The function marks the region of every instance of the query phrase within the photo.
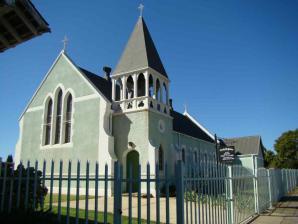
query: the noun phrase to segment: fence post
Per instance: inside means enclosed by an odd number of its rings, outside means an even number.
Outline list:
[[[232,165],[229,165],[227,166],[228,170],[228,175],[227,182],[228,180],[227,187],[227,192],[228,212],[227,216],[228,224],[234,224],[234,208],[233,199],[234,201],[233,194],[233,183]]]
[[[114,224],[120,224],[121,222],[121,207],[120,203],[121,191],[121,186],[120,171],[120,166],[119,161],[115,161],[117,162],[114,162]]]
[[[253,168],[253,177],[254,191],[255,207],[255,212],[258,213],[259,213],[259,206],[258,191],[258,170],[256,168],[254,163]]]
[[[184,222],[184,182],[183,169],[183,165],[181,160],[178,160],[178,161],[175,168],[176,168],[175,175],[176,173],[176,195],[176,210],[177,220],[177,224],[183,224]]]
[[[268,189],[269,193],[268,191],[269,195],[269,205],[271,209],[272,207],[272,194],[273,192],[271,188],[271,180],[270,169],[265,170],[267,171],[268,185]]]

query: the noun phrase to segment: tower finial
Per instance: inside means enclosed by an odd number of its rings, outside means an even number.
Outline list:
[[[138,8],[140,11],[140,17],[144,16],[143,15],[144,6],[141,2],[139,6],[138,7]]]
[[[185,102],[184,107],[184,114],[188,113],[187,112],[187,104]]]
[[[63,45],[63,51],[66,51],[67,45],[69,40],[68,39],[66,35],[65,34],[63,41],[62,39]]]

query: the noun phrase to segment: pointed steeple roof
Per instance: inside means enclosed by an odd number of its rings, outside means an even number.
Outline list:
[[[166,77],[167,77],[167,74],[162,63],[153,41],[150,34],[143,17],[140,16],[136,24],[123,53],[113,73],[114,74],[123,73],[140,69],[150,67]]]

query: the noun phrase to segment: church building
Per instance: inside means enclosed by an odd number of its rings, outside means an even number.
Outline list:
[[[174,175],[173,165],[179,158],[185,163],[197,163],[204,161],[216,159],[216,153],[214,136],[186,111],[182,114],[174,110],[170,94],[170,76],[165,69],[150,34],[143,17],[140,16],[129,39],[117,65],[114,70],[104,66],[105,76],[100,76],[78,66],[64,50],[60,53],[31,99],[20,118],[19,122],[20,132],[16,147],[15,158],[16,163],[37,160],[41,165],[44,159],[49,165],[51,160],[55,160],[55,173],[58,169],[59,161],[63,160],[65,165],[62,167],[66,169],[68,159],[73,161],[72,171],[76,171],[75,165],[79,159],[82,164],[80,172],[84,173],[85,161],[90,161],[91,166],[90,171],[94,172],[94,165],[98,161],[100,173],[103,173],[105,164],[109,165],[109,174],[112,174],[113,161],[119,161],[123,166],[123,176],[127,175],[130,163],[134,172],[140,163],[142,174],[146,174],[146,164],[150,163],[150,172],[153,176],[157,172],[163,175],[166,162],[169,168],[170,175]],[[155,170],[155,163],[158,163],[157,170]]]

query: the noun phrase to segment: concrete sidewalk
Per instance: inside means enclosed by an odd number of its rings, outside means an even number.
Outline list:
[[[296,190],[290,194],[286,196],[278,203],[274,209],[267,213],[262,214],[256,219],[252,222],[250,223],[255,224],[298,224],[298,188],[296,188]]]

